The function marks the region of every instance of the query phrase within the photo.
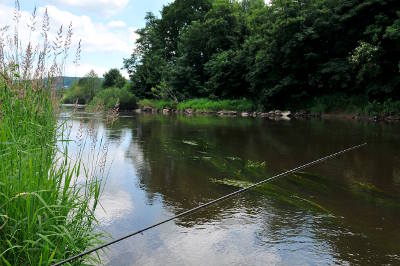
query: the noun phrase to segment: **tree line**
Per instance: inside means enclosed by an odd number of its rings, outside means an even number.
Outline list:
[[[331,96],[342,99],[362,99],[369,102],[400,101],[400,10],[398,0],[273,0],[266,4],[263,0],[176,0],[163,7],[160,18],[149,12],[146,16],[146,25],[137,31],[139,37],[131,57],[124,60],[124,65],[130,76],[130,89],[138,98],[150,98],[159,97],[180,101],[195,98],[224,99],[250,99],[263,108],[285,108],[304,106],[313,101]]]

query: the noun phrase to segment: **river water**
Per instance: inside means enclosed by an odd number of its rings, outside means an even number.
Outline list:
[[[112,127],[106,125],[103,118],[79,111],[71,118],[71,136],[77,136],[83,128],[92,128],[107,144],[107,178],[96,215],[99,220],[99,229],[116,238],[154,223],[238,189],[232,180],[254,182],[350,146],[368,141],[367,146],[306,170],[298,175],[276,181],[267,189],[258,189],[208,208],[188,217],[182,218],[111,246],[101,254],[104,264],[109,265],[319,265],[323,264],[358,265],[400,264],[400,124],[394,124],[333,120],[305,120],[275,121],[258,118],[227,118],[207,116],[167,116],[151,114],[122,114]],[[71,111],[62,114],[70,117]]]

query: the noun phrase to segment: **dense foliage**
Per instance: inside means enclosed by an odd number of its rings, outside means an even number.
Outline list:
[[[306,106],[317,98],[333,95],[360,97],[368,102],[383,102],[389,99],[396,101],[400,99],[400,13],[397,0],[299,0],[272,0],[268,5],[262,0],[231,1],[227,0],[177,0],[164,7],[159,18],[150,13],[146,15],[146,26],[137,31],[139,38],[132,56],[124,61],[131,78],[133,92],[139,97],[154,97],[154,90],[160,87],[169,89],[168,98],[180,100],[203,97],[214,99],[251,99],[265,108]]]
[[[93,99],[90,103],[93,107],[99,106],[103,106],[107,109],[112,108],[117,105],[123,110],[130,110],[136,108],[136,98],[129,90],[126,86],[122,88],[114,87],[106,88],[100,91]]]
[[[112,69],[105,73],[103,79],[99,78],[95,72],[91,71],[84,77],[79,79],[79,81],[72,86],[69,90],[67,90],[63,97],[63,103],[69,103],[90,104],[91,107],[100,106],[107,108],[111,108],[117,105],[122,109],[132,109],[136,108],[136,97],[129,89],[127,82],[118,69]]]
[[[88,103],[92,100],[96,93],[101,89],[102,85],[102,81],[97,75],[94,71],[90,71],[85,77],[81,78],[70,87],[65,93],[63,97],[63,103],[75,103],[77,100],[79,104],[83,104]]]
[[[103,87],[111,87],[115,86],[116,87],[121,88],[125,85],[126,81],[124,77],[123,77],[118,69],[112,69],[105,73],[104,76]]]

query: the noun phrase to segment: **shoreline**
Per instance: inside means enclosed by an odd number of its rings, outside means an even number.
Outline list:
[[[165,115],[178,114],[190,116],[195,115],[229,117],[243,117],[264,118],[272,120],[288,120],[295,119],[300,120],[313,119],[336,120],[370,121],[371,122],[400,122],[400,115],[359,115],[354,113],[342,112],[313,113],[309,111],[304,111],[304,110],[292,112],[293,111],[287,111],[275,110],[267,112],[254,112],[252,111],[248,112],[244,111],[244,112],[229,110],[222,110],[218,111],[187,109],[181,110],[169,108],[160,109],[146,106],[141,108],[124,110],[125,109],[120,109],[121,112],[129,112],[151,114],[161,114]],[[62,106],[69,107],[76,107],[79,109],[85,109],[86,105],[62,104]]]
[[[264,118],[272,120],[283,120],[300,119],[298,120],[317,118],[327,120],[349,120],[360,121],[383,122],[400,122],[400,115],[360,115],[352,113],[340,112],[314,113],[302,110],[298,111],[290,111],[272,110],[268,112],[262,112],[244,111],[244,112],[228,110],[210,111],[212,110],[202,110],[186,109],[182,110],[167,108],[160,109],[146,106],[131,111],[138,113],[151,113],[156,114],[156,113],[165,115],[176,114],[189,115],[187,116],[196,115],[228,117],[243,117]]]

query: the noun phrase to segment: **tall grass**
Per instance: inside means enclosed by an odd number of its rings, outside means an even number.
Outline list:
[[[9,36],[3,33],[9,29],[3,26],[0,37],[0,265],[48,265],[98,244],[100,235],[94,231],[95,220],[94,211],[97,206],[101,189],[100,180],[103,171],[93,171],[84,166],[80,157],[70,158],[68,152],[68,143],[69,139],[66,126],[57,122],[58,108],[58,101],[55,97],[55,86],[65,63],[71,43],[72,27],[68,27],[67,31],[64,35],[62,28],[57,32],[55,42],[48,40],[49,18],[46,11],[43,17],[40,47],[29,42],[23,50],[17,29],[20,16],[18,0],[14,15],[15,31]],[[92,256],[75,264],[98,264],[98,257]],[[30,20],[35,21],[37,15],[35,10]],[[35,30],[35,23],[32,22],[31,31]],[[37,47],[33,53],[31,47]],[[52,55],[52,60],[45,61]]]
[[[181,111],[187,109],[192,109],[196,111],[220,111],[224,110],[237,111],[254,111],[256,108],[255,104],[251,101],[246,99],[234,100],[227,99],[225,100],[214,100],[203,98],[199,98],[197,99],[192,99],[186,100],[177,104],[171,100],[167,100],[161,99],[162,100],[150,99],[143,99],[138,102],[139,108],[148,107],[159,109],[168,108],[180,110]]]
[[[70,160],[66,154],[58,154],[56,148],[56,142],[63,139],[64,130],[57,131],[51,98],[47,92],[37,92],[27,89],[25,97],[19,98],[6,87],[2,86],[0,93],[2,101],[2,117],[0,123],[0,156],[1,160],[0,169],[0,221],[1,226],[0,241],[0,258],[5,265],[48,265],[60,259],[76,253],[96,244],[99,235],[93,232],[95,219],[94,212],[100,192],[100,186],[96,177],[89,177],[84,184],[78,184],[77,177],[86,170],[79,161]]]
[[[223,110],[240,111],[251,111],[255,110],[255,106],[253,102],[249,100],[244,99],[238,100],[212,100],[203,98],[201,99],[194,99],[185,101],[178,104],[178,110],[191,109],[198,111],[219,111]]]

